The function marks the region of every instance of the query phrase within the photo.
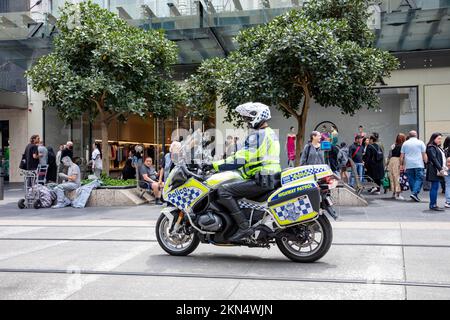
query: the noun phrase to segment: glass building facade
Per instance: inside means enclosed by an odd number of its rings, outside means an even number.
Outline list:
[[[98,123],[91,124],[83,118],[70,124],[64,124],[59,120],[55,111],[47,108],[40,117],[30,110],[33,103],[32,94],[23,73],[41,56],[51,51],[52,39],[57,33],[55,25],[61,7],[67,0],[0,0],[0,119],[3,127],[9,126],[8,135],[20,135],[23,141],[23,131],[10,129],[28,123],[29,131],[38,127],[48,144],[54,147],[69,140],[75,141],[77,156],[86,160],[91,143],[101,137]],[[130,24],[145,29],[163,29],[168,39],[175,41],[179,48],[179,62],[174,68],[176,79],[183,80],[204,60],[212,57],[224,57],[237,48],[234,37],[241,29],[263,24],[292,8],[304,5],[307,1],[295,0],[93,0],[99,5],[115,13]],[[375,35],[375,46],[391,51],[400,59],[400,69],[450,67],[450,0],[385,0],[374,1],[370,8],[372,15],[368,22]],[[111,143],[123,146],[138,143],[153,149],[152,156],[156,157],[165,145],[169,144],[171,131],[176,128],[194,128],[194,121],[175,113],[171,118],[165,121],[155,119],[148,115],[145,120],[133,116],[125,123],[113,123],[110,128]],[[417,104],[414,110],[412,101],[421,101],[421,90],[412,85],[405,88],[380,88],[382,103],[377,115],[372,111],[372,120],[388,112],[389,108],[396,108],[395,128],[416,126],[419,118]],[[313,127],[322,121],[328,121],[330,117],[325,113],[310,123]],[[1,148],[5,149],[12,139],[3,138]],[[19,113],[25,120],[13,120]],[[215,126],[213,120],[206,127]],[[36,132],[25,132],[26,136]],[[71,0],[78,3],[83,0]],[[219,109],[217,118],[221,118]],[[408,100],[411,108],[407,108]]]

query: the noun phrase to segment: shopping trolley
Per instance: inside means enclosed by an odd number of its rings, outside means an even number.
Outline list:
[[[29,208],[34,208],[37,200],[39,200],[39,195],[38,186],[46,184],[46,177],[48,169],[48,165],[39,165],[37,170],[22,170],[21,174],[24,178],[24,197],[18,201],[18,206],[20,209]]]

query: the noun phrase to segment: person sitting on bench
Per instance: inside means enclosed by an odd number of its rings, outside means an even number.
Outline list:
[[[62,151],[61,160],[62,164],[66,167],[68,167],[68,171],[67,175],[63,173],[59,173],[60,179],[64,182],[60,184],[55,188],[55,190],[57,197],[57,204],[51,208],[62,208],[70,205],[71,201],[66,197],[65,192],[75,190],[80,187],[81,183],[81,177],[80,170],[79,166],[72,162],[69,151],[65,149]]]
[[[163,186],[163,182],[158,182],[157,173],[153,165],[152,157],[147,157],[144,162],[141,166],[139,170],[139,184],[141,188],[153,191],[155,198],[155,204],[162,205],[161,198],[161,190]]]

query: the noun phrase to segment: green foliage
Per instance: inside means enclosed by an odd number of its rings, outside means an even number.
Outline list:
[[[59,34],[54,41],[54,50],[48,55],[41,58],[27,73],[34,90],[45,92],[48,98],[48,105],[56,108],[63,119],[67,121],[78,118],[86,112],[94,119],[100,113],[104,122],[120,116],[125,117],[132,113],[143,117],[147,112],[152,112],[158,117],[165,117],[176,102],[171,98],[179,96],[175,92],[176,88],[170,78],[170,66],[177,61],[177,49],[175,44],[165,38],[163,31],[151,30],[147,31],[131,26],[115,14],[89,1],[78,4],[66,3],[61,12],[61,16],[57,23]]]
[[[123,186],[121,187],[130,186],[135,186],[136,184],[136,180],[134,179],[123,180],[119,179],[115,179],[108,176],[104,173],[103,174],[102,172],[101,177],[102,186]],[[93,181],[92,179],[85,179],[81,181],[81,184],[84,185],[89,183]]]
[[[287,118],[294,115],[303,126],[311,97],[323,107],[336,106],[345,114],[353,114],[362,107],[372,108],[377,106],[379,101],[372,88],[384,77],[388,77],[391,71],[397,67],[398,62],[391,54],[373,47],[373,34],[367,26],[367,3],[362,0],[318,0],[309,2],[305,8],[292,10],[265,25],[243,30],[239,34],[236,39],[239,48],[230,55],[216,74],[218,78],[218,86],[222,104],[227,110],[227,120],[239,122],[234,109],[238,104],[250,101],[259,101],[279,108]]]
[[[186,107],[187,115],[197,119],[201,119],[204,120],[211,116],[215,113],[216,104],[219,87],[219,81],[220,73],[226,60],[219,58],[212,58],[204,61],[194,74],[186,80],[184,88],[185,90]]]

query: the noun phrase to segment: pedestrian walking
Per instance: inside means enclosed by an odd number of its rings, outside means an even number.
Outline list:
[[[340,148],[337,156],[338,166],[340,173],[341,180],[348,184],[349,181],[347,171],[348,166],[349,162],[349,149],[346,143],[342,142],[340,145]]]
[[[377,136],[371,135],[369,139],[370,143],[366,150],[366,154],[365,158],[366,158],[365,166],[367,170],[368,176],[371,177],[377,186],[370,190],[371,193],[379,195],[381,188],[381,181],[384,176],[384,156],[382,148],[377,144],[378,140]]]
[[[323,151],[321,149],[321,133],[317,131],[313,131],[310,136],[310,140],[306,145],[303,150],[300,161],[300,165],[312,165],[325,164],[324,155]]]
[[[435,211],[441,211],[445,210],[437,205],[437,200],[439,188],[441,182],[448,174],[448,168],[446,165],[447,163],[444,150],[441,148],[442,140],[442,134],[438,133],[433,133],[427,145],[426,153],[428,158],[426,180],[431,182],[430,198],[430,202],[429,209]]]
[[[399,133],[396,138],[395,143],[391,146],[391,150],[388,159],[387,167],[388,169],[391,190],[393,193],[392,197],[398,200],[404,200],[401,194],[402,190],[400,184],[400,173],[401,175],[400,164],[401,148],[406,139],[406,135]]]
[[[364,171],[363,152],[363,148],[362,143],[363,137],[358,135],[356,135],[354,143],[350,146],[349,150],[349,154],[356,167],[356,171],[358,175],[359,181],[361,182],[363,181]],[[356,183],[355,175],[353,173],[351,176],[351,180],[350,184],[354,187],[355,187]]]
[[[413,130],[409,132],[408,136],[408,140],[404,142],[401,148],[401,152],[400,159],[401,170],[405,170],[407,176],[411,191],[410,198],[417,202],[420,202],[419,194],[422,188],[424,179],[424,165],[427,161],[426,147],[423,141],[417,139],[417,132]]]

